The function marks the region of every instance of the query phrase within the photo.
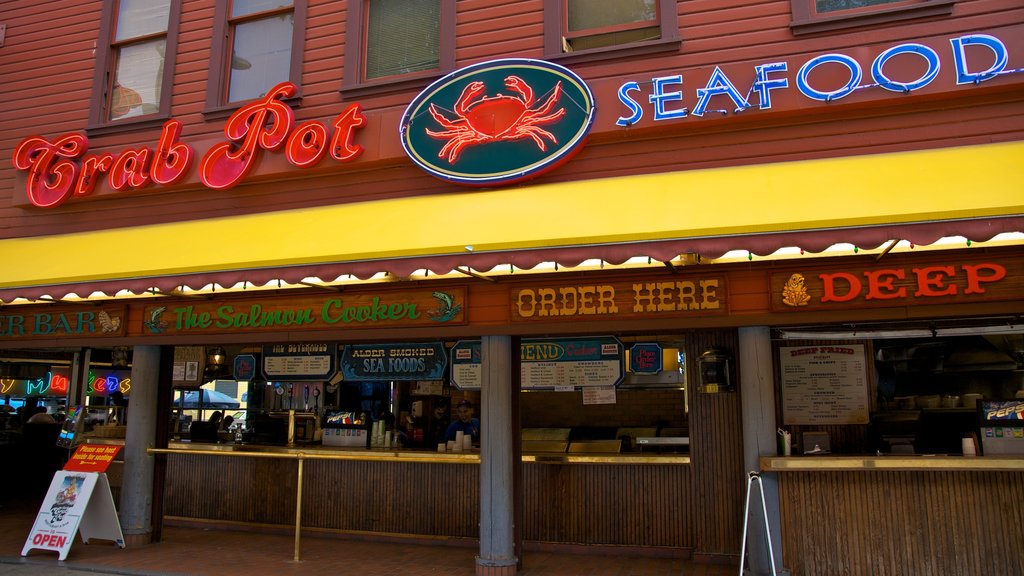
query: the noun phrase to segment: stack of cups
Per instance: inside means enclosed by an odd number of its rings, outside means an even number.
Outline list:
[[[974,438],[972,437],[966,437],[962,439],[962,448],[964,456],[977,456],[977,451]]]
[[[456,431],[456,437],[454,443],[453,451],[458,452],[463,451],[465,434],[461,431]]]
[[[463,440],[463,447],[464,451],[472,451],[472,435],[464,435]]]

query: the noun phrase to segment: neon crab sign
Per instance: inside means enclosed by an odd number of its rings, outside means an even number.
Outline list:
[[[484,186],[508,184],[532,178],[551,170],[565,162],[581,148],[592,125],[595,110],[593,96],[585,82],[570,70],[549,62],[527,59],[499,59],[473,65],[443,77],[426,88],[407,107],[401,122],[401,141],[407,155],[419,166],[434,176],[461,184]]]
[[[505,78],[504,86],[513,91],[515,95],[480,96],[487,90],[483,81],[473,81],[467,84],[455,105],[456,118],[452,119],[447,118],[435,102],[429,105],[430,115],[446,130],[440,132],[426,129],[428,135],[446,141],[439,154],[452,164],[456,164],[464,148],[494,141],[508,141],[531,138],[542,152],[547,149],[545,138],[553,144],[558,144],[557,136],[539,126],[552,123],[565,116],[565,107],[551,113],[562,94],[562,85],[559,81],[544,102],[534,108],[534,90],[526,81],[514,74]]]

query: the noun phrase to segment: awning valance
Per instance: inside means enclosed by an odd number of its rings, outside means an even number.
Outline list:
[[[813,254],[841,242],[872,250],[895,238],[926,246],[945,236],[962,236],[979,243],[1004,232],[1024,232],[1024,142],[1009,143],[624,177],[407,198],[64,235],[0,240],[0,301],[27,298],[125,290],[196,288],[212,283],[228,286],[244,281],[260,285],[277,278],[290,283],[313,277],[329,281],[346,274],[364,279],[382,271],[404,276],[421,268],[444,274],[460,266],[484,272],[502,264],[529,269],[544,261],[571,267],[591,258],[617,264],[637,255],[665,262],[688,252],[714,259],[733,249],[765,256],[783,247],[797,247]]]

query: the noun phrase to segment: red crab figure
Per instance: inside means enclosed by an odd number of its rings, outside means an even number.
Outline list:
[[[516,94],[479,97],[486,90],[483,81],[471,81],[464,89],[455,105],[455,119],[448,119],[434,103],[430,105],[430,114],[446,130],[437,132],[427,129],[427,134],[437,139],[448,140],[438,154],[438,158],[446,158],[450,164],[455,164],[465,148],[483,143],[497,141],[509,141],[531,138],[542,152],[547,148],[545,138],[556,144],[558,139],[551,133],[538,126],[554,122],[564,116],[565,111],[563,107],[552,113],[562,93],[561,82],[557,83],[549,97],[535,108],[533,89],[521,78],[513,75],[505,78],[504,85]]]

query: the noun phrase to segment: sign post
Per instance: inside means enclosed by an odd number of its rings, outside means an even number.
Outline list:
[[[57,551],[61,561],[66,559],[76,532],[80,533],[84,543],[88,544],[93,539],[114,541],[123,550],[125,543],[105,471],[121,447],[109,446],[81,445],[76,451],[64,469],[55,474],[21,554],[26,557],[31,549]]]

